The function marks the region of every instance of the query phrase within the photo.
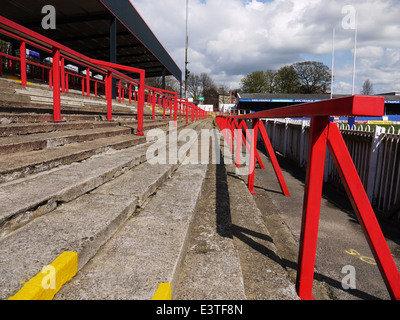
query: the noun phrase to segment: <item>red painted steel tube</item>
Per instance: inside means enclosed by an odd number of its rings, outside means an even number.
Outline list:
[[[252,132],[250,136],[251,136],[250,153],[250,170],[248,180],[248,188],[250,192],[252,195],[256,195],[256,191],[254,189],[255,171],[255,167],[256,159],[255,155],[257,147],[257,138],[258,134],[259,120],[257,119],[253,119]],[[233,141],[233,136],[232,139]]]
[[[62,93],[64,93],[66,92],[65,81],[65,59],[62,55],[61,58],[61,71],[60,69],[61,75],[61,87]]]
[[[301,117],[326,116],[382,116],[384,113],[384,103],[385,99],[383,97],[367,96],[359,96],[351,96],[315,102],[296,105],[257,112],[245,115],[235,116],[231,116],[232,118],[241,119],[268,118]]]
[[[369,200],[347,148],[339,129],[336,124],[330,123],[329,127],[328,144],[329,150],[334,160],[344,186],[365,236],[376,261],[387,288],[392,299],[400,300],[400,275],[387,244]]]
[[[61,107],[60,86],[60,51],[56,46],[53,50],[53,84],[52,82],[53,88],[53,120],[57,122],[61,121]]]
[[[108,121],[112,121],[112,73],[110,70],[106,76],[106,91],[107,109],[107,119]]]
[[[259,130],[263,139],[268,154],[271,161],[277,178],[280,184],[281,189],[284,195],[286,196],[290,196],[290,193],[287,186],[281,170],[277,159],[266,131],[264,126],[262,122],[259,126]]]
[[[87,97],[90,97],[90,70],[89,66],[86,70],[86,85]]]
[[[20,41],[20,65],[21,81],[21,85],[24,87],[28,86],[27,85],[27,76],[26,57],[26,42],[24,41]]]
[[[240,129],[242,140],[244,143],[248,151],[249,150],[250,152],[250,147],[245,136],[244,135],[242,129],[244,129],[246,133],[248,130],[248,128],[245,121],[243,120],[242,119],[239,125],[237,125],[236,118],[234,122],[234,123],[238,129]],[[264,170],[265,168],[258,151],[257,149],[255,150],[256,154],[256,159],[259,164],[260,164],[260,168]],[[237,161],[236,164],[238,164],[240,154],[237,153],[236,156]],[[261,127],[262,126],[259,126],[259,130]]]
[[[313,117],[311,120],[309,142],[307,167],[303,208],[301,232],[297,274],[296,287],[299,297],[304,300],[308,300],[313,299],[312,291],[317,243],[321,201],[326,150],[327,146],[327,138],[329,121],[329,117],[323,116],[321,117]]]

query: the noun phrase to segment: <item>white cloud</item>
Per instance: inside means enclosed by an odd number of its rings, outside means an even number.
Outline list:
[[[330,68],[330,58],[332,47],[332,28],[336,27],[336,36],[335,47],[337,51],[335,73],[337,83],[335,87],[346,90],[352,81],[352,51],[354,43],[354,30],[344,30],[341,23],[343,18],[342,7],[350,2],[343,0],[275,0],[271,1],[243,0],[189,0],[189,68],[192,73],[208,72],[219,84],[233,83],[239,84],[241,77],[256,70],[276,69],[284,65],[300,61],[305,56],[326,63]],[[399,87],[400,58],[399,54],[400,42],[400,0],[353,0],[352,4],[358,12],[357,81],[357,93],[367,75],[377,88],[387,91],[391,91]],[[185,0],[130,0],[183,71],[184,69],[185,24]]]

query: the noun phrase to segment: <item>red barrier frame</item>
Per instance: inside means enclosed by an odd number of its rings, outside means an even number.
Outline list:
[[[400,301],[400,275],[358,174],[337,124],[330,122],[330,116],[382,116],[384,112],[384,97],[352,96],[342,98],[334,99],[263,111],[241,116],[231,116],[230,119],[253,119],[255,130],[252,136],[252,161],[255,161],[256,131],[264,126],[259,126],[259,118],[311,117],[308,155],[300,240],[296,285],[297,293],[301,299],[314,299],[312,292],[321,202],[326,150],[328,147],[344,185],[364,234],[372,252],[391,298]],[[217,125],[225,129],[228,117],[217,117]],[[276,175],[281,171],[274,167]],[[253,179],[250,171],[249,180]],[[268,137],[265,131],[263,138]]]
[[[53,89],[53,121],[57,122],[61,122],[61,101],[60,97],[61,85],[61,76],[64,70],[60,71],[61,58],[64,57],[68,59],[72,59],[87,67],[86,84],[88,97],[90,95],[89,91],[90,89],[88,85],[90,82],[88,68],[94,69],[99,66],[104,69],[104,73],[108,75],[105,83],[107,96],[107,120],[112,121],[111,81],[113,76],[124,79],[133,83],[137,83],[137,81],[114,69],[117,69],[139,74],[140,78],[137,112],[138,126],[136,135],[143,135],[143,124],[145,85],[145,70],[102,61],[90,58],[35,32],[20,25],[0,15],[0,31],[5,34],[21,41],[21,48],[24,49],[27,43],[33,46],[38,47],[48,52],[52,52],[53,64],[51,81]],[[20,61],[21,65],[21,81],[22,85],[26,86],[26,59],[23,53],[19,58],[14,59]]]

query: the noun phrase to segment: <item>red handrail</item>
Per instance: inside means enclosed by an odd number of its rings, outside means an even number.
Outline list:
[[[217,116],[216,120],[225,137],[232,146],[235,138],[233,131],[237,126],[236,120],[243,122],[248,119],[253,119],[253,131],[250,135],[251,143],[251,152],[250,171],[248,185],[250,191],[254,194],[254,172],[256,157],[256,143],[259,129],[284,194],[289,195],[286,185],[264,126],[260,122],[260,118],[305,117],[311,117],[306,178],[303,207],[296,289],[301,299],[313,299],[312,292],[320,210],[326,149],[328,148],[350,199],[359,222],[373,254],[390,295],[392,299],[400,300],[400,275],[389,249],[366,193],[337,124],[329,121],[331,116],[382,116],[384,112],[384,105],[385,101],[383,97],[359,96],[352,96],[328,100],[269,110],[238,116]],[[237,138],[238,148],[242,143],[242,138]]]
[[[53,101],[53,121],[61,121],[61,113],[60,90],[64,77],[60,80],[61,76],[63,76],[65,71],[59,67],[63,57],[69,59],[87,67],[86,82],[87,90],[89,96],[90,69],[103,72],[106,76],[105,86],[106,84],[107,114],[107,120],[112,120],[112,107],[111,82],[113,76],[138,85],[137,81],[118,71],[116,69],[138,73],[140,77],[137,110],[138,126],[137,135],[143,135],[143,114],[144,100],[145,72],[144,70],[106,62],[90,58],[48,38],[22,26],[0,15],[0,32],[20,40],[21,46],[20,52],[25,53],[26,43],[45,51],[52,53],[53,63],[52,73]],[[20,54],[21,74],[21,84],[26,87],[26,58],[25,54]]]

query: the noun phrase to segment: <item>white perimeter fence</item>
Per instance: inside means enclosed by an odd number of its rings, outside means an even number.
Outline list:
[[[400,175],[400,153],[399,146],[400,134],[395,134],[392,127],[385,133],[385,128],[377,126],[371,128],[367,126],[350,129],[347,124],[338,124],[359,175],[375,212],[386,217],[393,217],[400,220],[400,197],[399,193]],[[305,170],[307,159],[309,128],[309,121],[305,120],[273,119],[261,119],[264,123],[274,150],[301,168]],[[343,185],[328,150],[327,149],[324,181],[342,189]]]

